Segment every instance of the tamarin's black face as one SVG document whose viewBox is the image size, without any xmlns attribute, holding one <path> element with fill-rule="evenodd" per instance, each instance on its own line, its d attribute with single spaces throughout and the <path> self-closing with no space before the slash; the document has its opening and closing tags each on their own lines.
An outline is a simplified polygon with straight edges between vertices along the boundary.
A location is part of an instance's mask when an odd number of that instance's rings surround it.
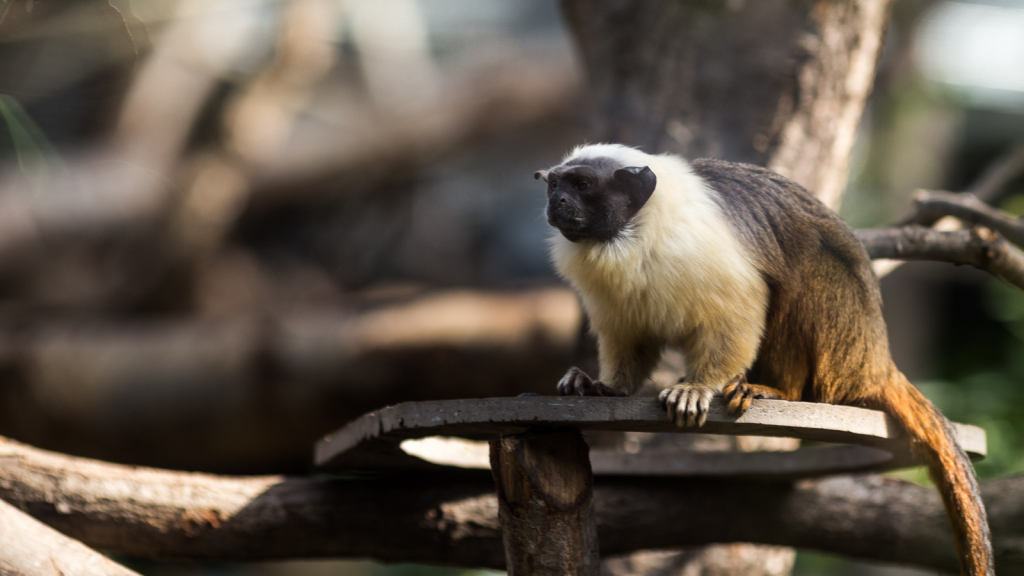
<svg viewBox="0 0 1024 576">
<path fill-rule="evenodd" d="M 549 224 L 558 229 L 564 237 L 573 242 L 589 239 L 606 242 L 616 238 L 650 197 L 656 186 L 656 177 L 649 167 L 623 167 L 614 160 L 606 158 L 588 158 L 575 160 L 547 171 L 539 171 L 534 174 L 536 179 L 543 179 L 548 185 L 547 217 Z"/>
</svg>

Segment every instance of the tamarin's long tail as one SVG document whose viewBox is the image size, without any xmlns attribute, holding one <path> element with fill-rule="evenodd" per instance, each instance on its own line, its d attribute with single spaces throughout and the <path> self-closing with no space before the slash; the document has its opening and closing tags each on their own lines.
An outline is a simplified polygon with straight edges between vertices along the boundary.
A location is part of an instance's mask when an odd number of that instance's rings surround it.
<svg viewBox="0 0 1024 576">
<path fill-rule="evenodd" d="M 940 491 L 953 532 L 961 567 L 961 573 L 970 576 L 994 576 L 992 547 L 986 512 L 969 458 L 956 442 L 952 425 L 925 396 L 897 370 L 890 385 L 884 387 L 881 395 L 872 400 L 902 425 L 912 442 L 917 453 L 924 457 L 932 479 Z"/>
</svg>

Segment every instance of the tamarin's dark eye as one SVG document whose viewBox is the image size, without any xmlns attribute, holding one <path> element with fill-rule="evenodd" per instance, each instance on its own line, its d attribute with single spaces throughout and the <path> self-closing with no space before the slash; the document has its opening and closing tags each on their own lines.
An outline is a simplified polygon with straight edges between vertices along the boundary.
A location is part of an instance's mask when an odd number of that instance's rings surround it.
<svg viewBox="0 0 1024 576">
<path fill-rule="evenodd" d="M 557 187 L 558 183 L 558 182 L 557 178 L 551 177 L 549 179 L 549 187 L 553 189 Z"/>
<path fill-rule="evenodd" d="M 590 182 L 587 180 L 580 180 L 576 183 L 575 187 L 579 190 L 585 190 L 590 187 Z"/>
</svg>

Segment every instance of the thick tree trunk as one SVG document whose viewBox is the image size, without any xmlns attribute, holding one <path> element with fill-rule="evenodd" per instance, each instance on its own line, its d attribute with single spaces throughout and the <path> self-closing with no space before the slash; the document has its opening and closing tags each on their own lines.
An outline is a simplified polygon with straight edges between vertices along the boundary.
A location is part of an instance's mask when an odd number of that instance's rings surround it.
<svg viewBox="0 0 1024 576">
<path fill-rule="evenodd" d="M 794 104 L 790 110 L 780 99 L 778 145 L 772 152 L 768 167 L 800 183 L 833 209 L 837 209 L 846 186 L 850 156 L 864 107 L 873 85 L 877 63 L 881 51 L 893 0 L 820 0 L 813 5 L 808 18 L 811 30 L 799 40 L 807 54 L 799 69 Z"/>
<path fill-rule="evenodd" d="M 491 442 L 490 454 L 499 507 L 499 515 L 509 576 L 598 576 L 600 572 L 599 552 L 593 498 L 593 478 L 589 458 L 589 448 L 578 430 L 528 433 L 521 435 L 505 436 Z"/>
<path fill-rule="evenodd" d="M 769 166 L 807 187 L 830 206 L 837 207 L 845 185 L 850 151 L 867 96 L 871 89 L 892 0 L 822 0 L 815 2 L 793 2 L 788 0 L 656 2 L 595 0 L 563 0 L 564 12 L 576 39 L 591 84 L 596 112 L 598 137 L 640 146 L 649 151 L 672 151 L 688 157 L 708 156 Z"/>
</svg>

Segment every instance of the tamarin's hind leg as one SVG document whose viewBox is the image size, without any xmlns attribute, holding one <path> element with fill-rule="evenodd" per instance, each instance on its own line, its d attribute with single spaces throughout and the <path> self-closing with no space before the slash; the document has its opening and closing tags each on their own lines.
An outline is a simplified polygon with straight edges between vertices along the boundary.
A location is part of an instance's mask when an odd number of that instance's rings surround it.
<svg viewBox="0 0 1024 576">
<path fill-rule="evenodd" d="M 628 396 L 627 392 L 619 391 L 599 381 L 594 380 L 580 369 L 576 367 L 570 368 L 557 385 L 557 391 L 560 396 Z"/>
<path fill-rule="evenodd" d="M 744 375 L 739 375 L 726 385 L 723 391 L 723 395 L 728 403 L 728 410 L 731 415 L 737 416 L 743 414 L 750 406 L 753 399 L 784 399 L 784 395 L 778 390 L 772 387 L 748 383 Z"/>
</svg>

